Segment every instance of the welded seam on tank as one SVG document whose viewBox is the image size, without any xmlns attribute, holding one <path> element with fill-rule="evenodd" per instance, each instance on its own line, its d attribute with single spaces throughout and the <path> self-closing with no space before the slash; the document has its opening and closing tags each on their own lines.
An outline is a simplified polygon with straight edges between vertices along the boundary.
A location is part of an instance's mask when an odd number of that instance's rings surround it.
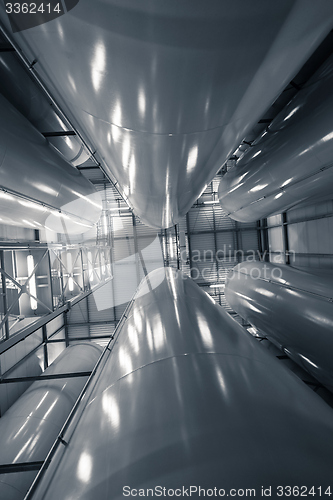
<svg viewBox="0 0 333 500">
<path fill-rule="evenodd" d="M 153 132 L 146 130 L 133 129 L 124 126 L 118 125 L 110 121 L 100 118 L 89 112 L 81 108 L 79 108 L 82 112 L 95 119 L 108 125 L 116 127 L 123 130 L 127 132 L 131 132 L 150 135 L 163 136 L 186 136 L 203 133 L 223 129 L 231 125 L 232 121 L 233 120 L 229 120 L 229 121 L 223 125 L 219 125 L 219 126 L 201 130 L 190 132 L 176 132 L 178 133 L 170 132 Z"/>
<path fill-rule="evenodd" d="M 309 294 L 324 300 L 331 303 L 333 302 L 333 297 L 328 297 L 330 296 L 323 295 L 304 289 L 296 287 L 283 283 L 278 282 L 270 279 L 265 279 L 260 277 L 256 277 L 255 280 L 263 281 L 267 283 L 270 283 L 274 285 L 280 286 L 284 288 Z M 238 271 L 234 271 L 235 273 L 244 275 L 245 276 L 250 276 L 252 280 L 253 278 L 249 275 L 251 274 L 241 271 L 236 270 Z"/>
<path fill-rule="evenodd" d="M 198 356 L 202 355 L 227 356 L 229 357 L 246 359 L 250 361 L 254 361 L 257 363 L 261 363 L 270 367 L 271 369 L 271 364 L 272 360 L 271 359 L 267 362 L 261 360 L 254 357 L 242 356 L 237 354 L 233 354 L 213 352 L 208 352 L 202 353 L 199 352 L 195 353 L 186 353 L 178 355 L 172 356 L 167 357 L 156 360 L 140 366 L 125 374 L 120 377 L 111 384 L 104 389 L 92 399 L 88 402 L 87 407 L 91 404 L 102 394 L 107 390 L 116 385 L 118 382 L 134 373 L 147 367 L 164 361 L 176 358 L 183 358 L 186 356 Z"/>
<path fill-rule="evenodd" d="M 18 489 L 10 483 L 2 480 L 0 474 L 0 483 L 4 484 L 8 486 L 9 486 L 18 492 L 22 495 L 22 499 L 24 494 L 21 490 Z M 31 472 L 33 472 L 32 470 Z"/>
<path fill-rule="evenodd" d="M 302 177 L 296 181 L 289 184 L 284 188 L 278 188 L 278 190 L 271 191 L 271 192 L 253 201 L 247 205 L 239 208 L 231 212 L 226 213 L 227 216 L 234 214 L 251 206 L 252 205 L 270 197 L 277 194 L 283 193 L 287 193 L 289 188 L 294 186 L 305 180 L 315 176 L 323 172 L 332 168 L 333 167 L 333 163 L 332 163 L 320 168 L 312 173 Z M 222 204 L 223 202 L 223 198 L 231 193 L 228 192 L 220 198 Z M 296 200 L 293 204 L 299 204 Z"/>
</svg>

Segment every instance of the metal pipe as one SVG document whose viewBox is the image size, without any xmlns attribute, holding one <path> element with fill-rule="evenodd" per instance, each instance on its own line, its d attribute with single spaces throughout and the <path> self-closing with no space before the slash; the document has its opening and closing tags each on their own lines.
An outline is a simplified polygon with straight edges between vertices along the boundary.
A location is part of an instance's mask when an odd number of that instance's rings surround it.
<svg viewBox="0 0 333 500">
<path fill-rule="evenodd" d="M 333 375 L 331 354 L 333 349 L 333 338 L 332 334 L 333 320 L 333 286 L 331 277 L 319 276 L 287 266 L 260 262 L 243 262 L 236 266 L 227 279 L 225 289 L 225 295 L 229 304 L 238 314 L 264 333 L 266 337 L 270 340 L 330 390 L 333 391 Z"/>
<path fill-rule="evenodd" d="M 219 198 L 223 209 L 233 219 L 245 222 L 254 221 L 286 210 L 301 203 L 310 203 L 327 196 L 331 196 L 333 184 L 333 166 L 332 162 L 333 146 L 332 120 L 333 106 L 333 96 L 331 91 L 333 84 L 333 56 L 331 56 L 271 123 L 264 134 L 249 149 L 233 168 L 228 171 L 221 180 L 219 188 Z"/>
<path fill-rule="evenodd" d="M 47 89 L 44 84 L 35 71 L 34 65 L 27 59 L 20 48 L 16 43 L 14 39 L 9 35 L 7 30 L 3 24 L 0 19 L 0 31 L 7 41 L 12 45 L 15 50 L 17 55 L 23 64 L 26 68 L 33 76 L 33 78 L 37 85 L 38 85 L 57 111 L 65 120 L 75 132 L 80 139 L 82 143 L 89 152 L 91 154 L 91 158 L 94 163 L 98 165 L 98 162 L 94 156 L 94 153 L 83 137 L 78 130 L 74 127 L 72 123 L 69 119 L 64 113 Z"/>
<path fill-rule="evenodd" d="M 151 272 L 141 284 L 118 332 L 111 349 L 96 372 L 93 384 L 79 404 L 76 417 L 60 435 L 65 445 L 59 444 L 25 499 L 57 499 L 62 498 L 99 499 L 122 499 L 130 488 L 147 492 L 147 488 L 186 489 L 193 487 L 225 489 L 228 494 L 232 488 L 253 488 L 260 497 L 262 486 L 271 488 L 276 499 L 278 485 L 300 484 L 307 488 L 329 485 L 333 462 L 333 442 L 326 437 L 333 431 L 332 410 L 314 393 L 290 373 L 268 352 L 188 277 L 171 267 Z"/>
<path fill-rule="evenodd" d="M 70 129 L 70 125 L 66 121 L 64 117 L 57 112 L 55 107 L 51 101 L 46 97 L 44 92 L 31 76 L 31 71 L 24 68 L 18 58 L 14 50 L 13 52 L 8 52 L 0 53 L 0 93 L 38 129 L 55 149 L 59 151 L 65 159 L 75 166 L 80 165 L 89 159 L 90 155 L 79 138 L 73 130 L 68 133 L 63 132 Z"/>
<path fill-rule="evenodd" d="M 31 74 L 36 84 L 40 88 L 57 112 L 62 116 L 66 123 L 68 123 L 71 129 L 80 140 L 85 149 L 89 152 L 90 158 L 97 167 L 101 169 L 108 180 L 113 186 L 117 192 L 121 195 L 118 186 L 117 188 L 117 183 L 106 167 L 105 161 L 102 157 L 99 161 L 96 157 L 96 150 L 93 150 L 88 144 L 84 137 L 75 125 L 73 121 L 65 114 L 63 109 L 60 108 L 58 104 L 36 72 L 33 64 L 26 57 L 13 38 L 9 34 L 6 28 L 0 18 L 0 31 L 5 38 L 14 49 L 17 55 L 25 67 Z M 78 165 L 77 160 L 74 165 Z M 0 7 L 0 15 L 1 13 L 1 5 Z"/>
<path fill-rule="evenodd" d="M 33 70 L 67 115 L 73 118 L 79 130 L 97 150 L 109 178 L 115 179 L 122 194 L 143 222 L 158 229 L 174 226 L 187 212 L 204 188 L 305 62 L 332 28 L 333 14 L 330 0 L 282 0 L 278 2 L 233 0 L 216 1 L 173 0 L 153 7 L 148 0 L 130 0 L 124 5 L 114 0 L 81 0 L 71 12 L 42 25 L 14 33 L 12 37 L 28 62 L 34 61 Z M 10 29 L 4 5 L 0 3 L 0 16 L 5 27 Z"/>
<path fill-rule="evenodd" d="M 0 499 L 22 500 L 53 443 L 83 387 L 88 377 L 86 376 L 73 378 L 51 379 L 57 375 L 67 374 L 69 370 L 73 372 L 91 371 L 101 355 L 101 348 L 93 343 L 83 343 L 79 345 L 71 346 L 64 351 L 44 373 L 47 380 L 40 377 L 5 414 L 0 420 Z M 30 463 L 38 462 L 40 466 L 33 470 L 29 469 Z M 17 471 L 16 465 L 20 463 L 20 470 Z M 8 472 L 9 466 L 13 466 L 13 470 Z"/>
<path fill-rule="evenodd" d="M 76 169 L 64 160 L 49 146 L 47 140 L 0 94 L 0 174 L 1 178 L 0 195 L 1 223 L 18 226 L 38 228 L 42 225 L 48 229 L 61 233 L 76 234 L 84 232 L 96 223 L 102 210 L 102 206 L 100 194 L 88 180 Z"/>
</svg>

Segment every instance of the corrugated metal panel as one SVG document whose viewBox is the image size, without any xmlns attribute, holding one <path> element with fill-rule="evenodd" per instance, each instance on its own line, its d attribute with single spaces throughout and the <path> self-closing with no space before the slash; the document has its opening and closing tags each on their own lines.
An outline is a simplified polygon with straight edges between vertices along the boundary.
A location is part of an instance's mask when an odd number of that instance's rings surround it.
<svg viewBox="0 0 333 500">
<path fill-rule="evenodd" d="M 81 170 L 82 175 L 92 181 L 96 181 L 105 179 L 105 177 L 102 171 L 98 168 L 85 168 Z"/>
<path fill-rule="evenodd" d="M 236 320 L 240 325 L 245 326 L 243 325 L 248 323 L 247 322 L 237 314 L 236 315 L 232 315 L 232 318 Z M 250 335 L 245 328 L 244 327 L 244 332 Z"/>
<path fill-rule="evenodd" d="M 116 318 L 119 320 L 124 312 L 127 306 L 127 303 L 126 303 L 116 306 Z"/>
<path fill-rule="evenodd" d="M 112 216 L 111 217 L 111 225 L 114 237 L 116 238 L 119 237 L 125 238 L 129 236 L 129 237 L 133 237 L 133 231 L 132 216 L 126 215 L 114 215 Z"/>
<path fill-rule="evenodd" d="M 227 216 L 227 215 L 219 204 L 214 206 L 215 220 L 215 224 L 216 230 L 233 229 L 237 226 L 234 220 Z"/>
<path fill-rule="evenodd" d="M 216 282 L 218 278 L 217 267 L 216 262 L 194 262 L 191 272 L 191 275 L 194 281 L 201 283 L 202 282 L 212 282 L 212 283 Z"/>
<path fill-rule="evenodd" d="M 98 336 L 103 336 L 107 335 L 111 337 L 115 329 L 115 325 L 113 324 L 102 324 L 100 325 L 90 325 L 90 333 L 91 337 Z"/>
<path fill-rule="evenodd" d="M 254 251 L 258 250 L 258 234 L 256 229 L 251 230 L 243 231 L 242 231 L 238 234 L 240 234 L 240 248 L 245 252 L 252 250 Z"/>
<path fill-rule="evenodd" d="M 314 217 L 318 217 L 326 215 L 333 213 L 333 200 L 328 200 L 304 207 L 295 208 L 287 212 L 287 219 L 288 223 L 296 221 L 302 221 Z"/>
<path fill-rule="evenodd" d="M 208 206 L 201 206 L 198 208 L 192 208 L 189 213 L 189 220 L 190 232 L 212 231 L 214 227 L 213 224 L 213 210 L 211 206 L 207 205 Z"/>
<path fill-rule="evenodd" d="M 78 325 L 80 326 L 74 325 L 69 325 L 68 328 L 68 335 L 69 339 L 71 338 L 75 338 L 88 337 L 89 335 L 89 327 L 86 323 L 85 325 Z"/>
<path fill-rule="evenodd" d="M 219 192 L 218 191 L 219 186 L 222 176 L 220 175 L 216 176 L 215 176 L 211 184 L 212 184 L 212 188 L 215 193 Z"/>
<path fill-rule="evenodd" d="M 115 189 L 112 184 L 105 184 L 104 182 L 99 184 L 97 182 L 95 185 L 96 190 L 102 193 L 104 199 L 108 202 L 112 202 L 108 204 L 107 208 L 111 207 L 118 206 L 118 200 L 119 202 L 119 206 L 123 207 L 121 206 L 127 207 L 126 203 L 124 202 Z"/>
<path fill-rule="evenodd" d="M 158 232 L 157 233 L 156 229 L 149 227 L 143 223 L 142 223 L 138 217 L 136 217 L 136 229 L 137 235 L 138 237 L 143 236 L 157 236 Z"/>
<path fill-rule="evenodd" d="M 135 263 L 131 264 L 121 265 L 115 266 L 114 275 L 115 306 L 126 303 L 130 300 L 134 294 L 139 283 L 138 282 L 136 267 Z"/>
<path fill-rule="evenodd" d="M 162 246 L 158 234 L 153 240 L 151 240 L 146 238 L 142 238 L 138 239 L 138 246 L 141 250 L 142 256 L 147 265 L 148 262 L 156 262 L 159 264 L 158 267 L 163 267 L 163 259 Z M 175 252 L 176 254 L 176 249 Z"/>
<path fill-rule="evenodd" d="M 240 229 L 244 229 L 257 228 L 257 223 L 255 222 L 237 222 L 237 227 Z"/>
<path fill-rule="evenodd" d="M 191 244 L 192 258 L 193 258 L 200 253 L 202 259 L 204 258 L 203 253 L 206 250 L 210 250 L 210 251 L 214 257 L 215 255 L 215 250 L 214 235 L 212 234 L 194 234 L 196 235 L 191 235 Z"/>
<path fill-rule="evenodd" d="M 184 217 L 179 221 L 178 225 L 179 231 L 184 231 L 186 234 L 187 230 L 187 225 L 186 216 Z"/>
<path fill-rule="evenodd" d="M 135 248 L 134 239 L 127 238 L 125 239 L 118 239 L 114 240 L 113 253 L 113 257 L 114 261 L 119 261 L 123 259 L 131 257 L 131 261 L 135 261 Z"/>
<path fill-rule="evenodd" d="M 218 272 L 219 282 L 224 283 L 228 274 L 237 264 L 238 263 L 233 260 L 232 260 L 228 262 L 219 262 Z"/>
<path fill-rule="evenodd" d="M 227 232 L 217 233 L 216 236 L 217 245 L 219 253 L 218 254 L 219 256 L 224 254 L 228 256 L 229 252 L 233 252 L 235 248 L 235 233 L 231 231 L 229 232 L 230 231 Z"/>
<path fill-rule="evenodd" d="M 110 321 L 114 320 L 114 309 L 113 311 L 114 302 L 112 292 L 112 282 L 108 282 L 107 284 L 101 287 L 96 290 L 88 297 L 89 317 L 89 321 L 93 322 L 100 321 Z"/>
<path fill-rule="evenodd" d="M 226 299 L 224 294 L 222 295 L 221 296 L 221 306 L 226 309 L 226 310 L 231 312 L 232 310 L 232 309 L 229 305 Z"/>
<path fill-rule="evenodd" d="M 235 221 L 228 217 L 220 205 L 202 205 L 204 206 L 194 207 L 189 211 L 190 232 L 213 231 L 214 229 L 214 218 L 215 220 L 215 230 L 232 229 L 236 227 Z"/>
<path fill-rule="evenodd" d="M 85 298 L 73 306 L 67 314 L 67 320 L 68 324 L 77 323 L 82 323 L 88 321 L 87 307 L 87 303 Z"/>
</svg>

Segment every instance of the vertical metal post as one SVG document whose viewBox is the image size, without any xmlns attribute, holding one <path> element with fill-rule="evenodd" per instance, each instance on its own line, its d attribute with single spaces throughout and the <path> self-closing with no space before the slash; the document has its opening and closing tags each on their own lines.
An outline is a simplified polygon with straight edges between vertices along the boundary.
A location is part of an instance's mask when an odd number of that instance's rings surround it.
<svg viewBox="0 0 333 500">
<path fill-rule="evenodd" d="M 285 263 L 286 265 L 290 265 L 289 239 L 288 232 L 288 228 L 287 213 L 283 211 L 282 216 L 282 221 L 283 235 L 283 239 L 285 255 Z"/>
<path fill-rule="evenodd" d="M 47 328 L 45 323 L 42 327 L 43 344 L 44 360 L 44 369 L 45 371 L 48 367 L 48 349 L 47 344 L 48 340 L 47 335 Z"/>
<path fill-rule="evenodd" d="M 220 268 L 219 262 L 217 258 L 217 253 L 218 249 L 217 240 L 216 225 L 215 212 L 214 205 L 212 206 L 213 220 L 213 225 L 214 245 L 214 253 L 216 266 L 217 280 L 218 282 L 219 278 L 219 274 Z M 218 294 L 219 299 L 219 303 L 221 306 L 221 291 L 218 291 L 218 293 L 216 288 L 214 292 Z"/>
<path fill-rule="evenodd" d="M 109 229 L 108 233 L 109 239 L 108 238 L 109 246 L 110 267 L 112 279 L 111 281 L 112 285 L 113 303 L 113 310 L 115 326 L 116 328 L 117 322 L 116 304 L 115 285 L 114 276 L 115 274 L 114 269 L 115 265 L 114 252 L 114 233 L 113 228 L 112 219 L 110 215 L 108 215 L 108 225 Z"/>
<path fill-rule="evenodd" d="M 48 273 L 48 277 L 50 285 L 50 289 L 52 304 L 52 308 L 53 312 L 55 310 L 54 303 L 53 286 L 52 275 L 52 271 L 50 254 L 50 250 L 48 250 L 48 268 L 49 272 Z"/>
<path fill-rule="evenodd" d="M 88 336 L 91 337 L 90 322 L 89 305 L 89 295 L 87 295 L 86 300 L 87 316 L 88 333 Z"/>
<path fill-rule="evenodd" d="M 176 248 L 177 256 L 177 269 L 181 270 L 180 261 L 180 248 L 179 235 L 179 231 L 177 223 L 174 227 L 175 229 Z"/>
<path fill-rule="evenodd" d="M 140 259 L 137 235 L 136 224 L 136 219 L 134 214 L 132 212 L 133 237 L 134 241 L 135 258 L 136 262 L 137 286 L 138 286 L 141 280 L 140 281 L 140 276 L 139 259 Z M 145 275 L 147 274 L 145 271 Z"/>
<path fill-rule="evenodd" d="M 83 252 L 81 247 L 80 249 L 80 258 L 81 262 L 82 278 L 82 282 L 83 290 L 86 290 L 85 277 L 84 267 L 83 258 Z"/>
<path fill-rule="evenodd" d="M 191 242 L 190 233 L 190 228 L 189 213 L 187 213 L 186 216 L 186 220 L 187 234 L 189 251 L 189 255 L 190 273 L 190 278 L 191 276 L 191 272 L 193 267 L 192 254 Z"/>
<path fill-rule="evenodd" d="M 60 280 L 61 288 L 62 304 L 66 303 L 65 302 L 65 295 L 64 284 L 63 273 L 62 258 L 59 257 L 60 265 Z"/>
<path fill-rule="evenodd" d="M 235 252 L 237 259 L 237 263 L 241 262 L 240 261 L 239 252 L 240 249 L 241 251 L 240 236 L 240 230 L 237 221 L 234 221 L 235 227 Z"/>
<path fill-rule="evenodd" d="M 169 257 L 168 244 L 168 240 L 167 229 L 164 229 L 164 241 L 165 257 L 165 265 L 168 266 L 169 266 Z"/>
<path fill-rule="evenodd" d="M 66 349 L 69 345 L 69 339 L 68 326 L 67 313 L 69 312 L 64 312 L 64 319 L 65 335 L 65 341 Z"/>
<path fill-rule="evenodd" d="M 262 258 L 263 261 L 269 262 L 269 242 L 267 224 L 267 218 L 265 218 L 260 221 L 260 227 L 261 239 L 260 237 L 261 246 L 260 251 Z"/>
<path fill-rule="evenodd" d="M 6 316 L 8 309 L 7 294 L 6 283 L 6 279 L 5 275 L 1 272 L 2 288 L 2 294 L 3 308 L 3 312 L 4 316 Z M 4 324 L 5 332 L 5 339 L 7 340 L 9 337 L 9 330 L 8 319 L 7 317 Z M 4 252 L 2 249 L 0 252 L 0 266 L 4 271 Z"/>
<path fill-rule="evenodd" d="M 257 226 L 257 236 L 258 248 L 261 255 L 262 252 L 262 243 L 261 226 L 261 222 L 259 219 L 256 224 Z"/>
</svg>

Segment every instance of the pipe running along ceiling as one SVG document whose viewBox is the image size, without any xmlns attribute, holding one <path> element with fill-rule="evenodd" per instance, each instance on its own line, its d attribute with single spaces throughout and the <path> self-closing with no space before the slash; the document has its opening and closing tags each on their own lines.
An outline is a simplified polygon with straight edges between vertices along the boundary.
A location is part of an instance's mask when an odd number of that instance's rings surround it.
<svg viewBox="0 0 333 500">
<path fill-rule="evenodd" d="M 89 181 L 81 175 L 79 171 L 62 158 L 51 147 L 48 142 L 17 109 L 12 106 L 0 93 L 0 195 L 1 223 L 38 229 L 42 226 L 58 233 L 76 234 L 85 232 L 97 222 L 101 214 L 102 204 L 100 195 Z"/>
<path fill-rule="evenodd" d="M 289 103 L 276 117 L 261 136 L 245 153 L 235 166 L 226 173 L 221 180 L 219 188 L 219 199 L 222 207 L 229 216 L 238 221 L 249 222 L 282 212 L 300 203 L 314 201 L 332 193 L 333 181 L 332 155 L 333 151 L 333 134 L 332 129 L 333 97 L 332 93 L 333 79 L 333 56 L 331 56 Z"/>
<path fill-rule="evenodd" d="M 278 2 L 233 0 L 200 2 L 171 0 L 163 4 L 148 1 L 126 0 L 120 5 L 116 0 L 98 1 L 81 0 L 70 12 L 48 23 L 15 33 L 14 38 L 30 61 L 36 61 L 34 68 L 64 110 L 97 150 L 106 170 L 141 220 L 154 228 L 168 227 L 176 223 L 188 210 L 225 161 L 331 29 L 333 18 L 330 0 L 282 0 Z M 8 19 L 1 5 L 1 18 L 8 28 Z"/>
</svg>

